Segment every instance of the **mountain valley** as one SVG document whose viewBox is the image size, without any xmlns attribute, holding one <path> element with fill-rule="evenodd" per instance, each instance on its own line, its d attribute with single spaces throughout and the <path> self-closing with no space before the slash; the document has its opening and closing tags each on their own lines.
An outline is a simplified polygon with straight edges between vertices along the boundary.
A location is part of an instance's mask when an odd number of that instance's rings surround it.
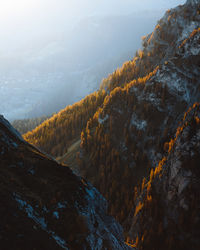
<svg viewBox="0 0 200 250">
<path fill-rule="evenodd" d="M 99 89 L 79 101 L 63 109 L 49 117 L 45 116 L 37 119 L 16 121 L 13 125 L 23 134 L 22 136 L 1 116 L 0 121 L 0 156 L 1 186 L 0 199 L 10 211 L 2 208 L 1 214 L 4 219 L 0 228 L 0 242 L 10 249 L 26 249 L 29 245 L 28 237 L 34 240 L 30 249 L 96 249 L 174 250 L 198 250 L 200 243 L 200 197 L 199 193 L 200 183 L 200 158 L 200 0 L 187 0 L 185 4 L 169 10 L 165 14 L 158 22 L 153 32 L 142 38 L 143 47 L 138 51 L 133 59 L 127 62 L 103 79 Z M 9 242 L 11 235 L 14 240 Z"/>
</svg>

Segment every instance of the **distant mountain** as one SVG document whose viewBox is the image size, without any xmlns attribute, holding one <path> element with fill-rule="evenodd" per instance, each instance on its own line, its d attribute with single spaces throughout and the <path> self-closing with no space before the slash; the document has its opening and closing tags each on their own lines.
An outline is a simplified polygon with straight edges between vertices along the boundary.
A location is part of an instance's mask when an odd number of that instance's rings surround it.
<svg viewBox="0 0 200 250">
<path fill-rule="evenodd" d="M 1 221 L 0 232 L 0 241 L 1 249 L 35 249 L 39 250 L 50 249 L 94 249 L 98 247 L 98 249 L 130 249 L 123 241 L 122 228 L 114 219 L 106 214 L 107 204 L 105 200 L 98 191 L 83 179 L 74 175 L 71 170 L 67 167 L 62 166 L 24 141 L 17 131 L 1 116 L 0 121 L 0 200 L 2 205 L 0 209 L 0 217 Z"/>
<path fill-rule="evenodd" d="M 28 132 L 33 130 L 33 129 L 37 127 L 42 123 L 50 117 L 44 116 L 41 117 L 29 119 L 15 120 L 12 122 L 12 126 L 18 131 L 21 133 L 19 134 L 24 134 Z"/>
<path fill-rule="evenodd" d="M 48 119 L 37 127 L 31 131 L 27 132 L 24 136 L 25 139 L 35 145 L 39 148 L 45 152 L 47 152 L 55 157 L 61 156 L 66 153 L 69 146 L 74 143 L 74 141 L 80 140 L 81 132 L 86 125 L 88 120 L 92 118 L 96 111 L 103 103 L 106 94 L 104 90 L 95 92 L 87 96 L 79 102 L 67 107 Z"/>
</svg>

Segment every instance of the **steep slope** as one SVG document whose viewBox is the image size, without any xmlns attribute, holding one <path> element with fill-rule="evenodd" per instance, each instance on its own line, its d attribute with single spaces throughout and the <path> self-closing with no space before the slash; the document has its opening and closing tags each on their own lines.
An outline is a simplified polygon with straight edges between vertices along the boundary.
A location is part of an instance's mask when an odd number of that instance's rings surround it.
<svg viewBox="0 0 200 250">
<path fill-rule="evenodd" d="M 117 70 L 101 83 L 101 91 L 105 90 L 97 105 L 87 105 L 85 110 L 93 108 L 91 113 L 80 112 L 75 108 L 70 109 L 70 116 L 64 111 L 39 127 L 31 133 L 25 135 L 25 139 L 47 152 L 56 156 L 67 156 L 67 148 L 77 142 L 82 128 L 81 141 L 81 149 L 78 162 L 81 173 L 84 177 L 92 182 L 109 201 L 109 210 L 120 222 L 124 222 L 127 215 L 133 206 L 134 188 L 136 184 L 142 180 L 144 176 L 148 176 L 151 167 L 156 166 L 166 149 L 166 143 L 174 133 L 186 109 L 195 102 L 200 100 L 200 48 L 199 44 L 200 36 L 200 6 L 199 1 L 187 1 L 185 5 L 169 10 L 159 22 L 154 31 L 149 35 L 143 38 L 143 50 L 138 52 L 133 60 L 124 64 L 122 68 Z M 77 105 L 81 111 L 87 98 Z M 69 156 L 74 162 L 76 151 L 72 156 L 70 151 Z M 73 133 L 73 128 L 77 128 L 77 133 Z M 75 116 L 77 122 L 72 123 Z"/>
<path fill-rule="evenodd" d="M 196 103 L 185 115 L 182 123 L 177 130 L 175 138 L 170 143 L 168 153 L 160 162 L 156 168 L 151 170 L 151 174 L 148 182 L 144 180 L 141 189 L 137 196 L 135 204 L 135 208 L 132 212 L 128 220 L 131 225 L 129 235 L 137 245 L 138 249 L 162 249 L 164 250 L 177 249 L 181 250 L 186 249 L 191 249 L 195 250 L 199 249 L 200 241 L 200 215 L 199 211 L 200 205 L 200 198 L 199 194 L 200 186 L 200 171 L 199 167 L 200 155 L 200 104 Z"/>
<path fill-rule="evenodd" d="M 118 220 L 122 222 L 126 219 L 126 215 L 133 205 L 134 187 L 143 177 L 148 175 L 150 168 L 156 165 L 162 157 L 165 150 L 164 145 L 175 132 L 179 122 L 182 118 L 185 110 L 195 102 L 200 100 L 200 48 L 199 44 L 200 38 L 200 18 L 199 11 L 200 7 L 199 2 L 195 3 L 189 1 L 185 4 L 167 12 L 164 17 L 159 22 L 153 33 L 144 39 L 145 46 L 141 54 L 140 59 L 136 58 L 134 62 L 127 63 L 127 68 L 113 74 L 109 80 L 107 90 L 110 94 L 105 99 L 102 107 L 87 124 L 86 128 L 82 133 L 82 151 L 80 155 L 80 168 L 83 176 L 91 181 L 110 202 L 110 211 Z M 125 76 L 130 80 L 135 73 L 129 78 L 129 68 L 135 70 L 135 66 L 130 65 L 139 65 L 137 68 L 142 70 L 148 61 L 154 65 L 158 65 L 153 71 L 144 77 L 140 77 L 127 83 Z M 140 76 L 144 73 L 141 70 Z"/>
<path fill-rule="evenodd" d="M 13 129 L 9 123 L 0 115 L 0 200 L 1 204 L 0 213 L 1 224 L 0 227 L 0 241 L 1 249 L 20 249 L 42 249 L 74 249 L 129 249 L 124 243 L 123 239 L 121 226 L 111 217 L 106 214 L 107 204 L 105 200 L 95 188 L 81 178 L 75 176 L 69 168 L 61 166 L 24 141 L 17 131 Z"/>
<path fill-rule="evenodd" d="M 111 91 L 118 86 L 124 86 L 133 80 L 139 78 L 143 77 L 147 75 L 154 70 L 157 66 L 162 64 L 170 58 L 175 57 L 177 48 L 180 44 L 180 42 L 187 38 L 193 30 L 199 27 L 200 18 L 199 15 L 199 2 L 194 2 L 188 1 L 185 5 L 172 9 L 168 10 L 162 19 L 158 21 L 157 25 L 152 33 L 142 38 L 143 40 L 143 49 L 138 51 L 135 58 L 131 61 L 125 63 L 122 68 L 118 69 L 112 74 L 107 78 L 103 80 L 102 85 L 103 88 L 106 88 Z"/>
<path fill-rule="evenodd" d="M 96 111 L 102 104 L 106 94 L 104 90 L 96 92 L 89 95 L 79 102 L 67 107 L 47 120 L 37 127 L 32 131 L 25 134 L 24 137 L 29 143 L 33 144 L 45 152 L 54 156 L 55 157 L 61 156 L 67 152 L 68 147 L 72 144 L 78 139 L 80 139 L 81 131 L 86 125 L 88 120 L 93 116 Z"/>
<path fill-rule="evenodd" d="M 25 139 L 49 154 L 51 154 L 56 157 L 61 156 L 66 153 L 67 149 L 73 142 L 74 137 L 79 137 L 82 129 L 86 126 L 87 120 L 89 120 L 101 105 L 106 95 L 110 93 L 115 87 L 121 86 L 121 87 L 125 86 L 135 79 L 143 78 L 155 70 L 156 67 L 165 63 L 170 58 L 175 57 L 176 50 L 182 41 L 187 38 L 194 29 L 199 26 L 199 17 L 198 6 L 189 7 L 189 1 L 188 4 L 168 11 L 162 19 L 158 23 L 153 33 L 143 38 L 143 50 L 138 52 L 132 61 L 127 62 L 119 69 L 102 81 L 100 90 L 105 89 L 107 94 L 99 92 L 90 95 L 77 104 L 68 107 L 62 111 L 30 133 L 25 135 Z M 74 131 L 78 126 L 78 132 Z M 97 101 L 93 101 L 92 98 L 97 99 Z M 51 137 L 47 135 L 51 133 Z M 87 107 L 87 113 L 85 110 Z"/>
</svg>

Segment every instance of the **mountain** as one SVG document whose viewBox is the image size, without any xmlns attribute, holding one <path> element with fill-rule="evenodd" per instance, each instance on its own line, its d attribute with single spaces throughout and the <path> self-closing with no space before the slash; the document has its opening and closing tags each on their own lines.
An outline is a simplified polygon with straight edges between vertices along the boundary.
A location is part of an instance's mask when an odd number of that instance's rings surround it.
<svg viewBox="0 0 200 250">
<path fill-rule="evenodd" d="M 124 65 L 121 70 L 116 71 L 109 78 L 104 81 L 103 86 L 107 90 L 108 94 L 104 101 L 102 108 L 98 110 L 92 119 L 88 121 L 87 126 L 82 133 L 82 149 L 79 160 L 80 164 L 81 174 L 87 179 L 91 181 L 110 202 L 110 211 L 122 224 L 125 220 L 127 214 L 133 206 L 134 187 L 137 183 L 142 181 L 143 177 L 148 175 L 151 168 L 157 165 L 162 156 L 165 152 L 165 144 L 173 135 L 186 110 L 196 102 L 200 101 L 200 83 L 199 79 L 200 73 L 200 58 L 199 54 L 200 50 L 199 44 L 200 34 L 199 30 L 200 18 L 197 14 L 199 10 L 199 3 L 195 5 L 188 3 L 168 11 L 165 15 L 158 23 L 153 33 L 144 38 L 144 48 L 134 60 Z"/>
<path fill-rule="evenodd" d="M 91 94 L 87 96 L 79 102 L 67 107 L 56 114 L 37 127 L 32 131 L 25 134 L 24 137 L 25 139 L 49 154 L 53 155 L 55 157 L 61 156 L 66 152 L 68 147 L 75 141 L 80 139 L 81 131 L 86 125 L 88 120 L 93 117 L 93 116 L 96 111 L 102 104 L 106 94 L 104 90 L 100 90 Z"/>
<path fill-rule="evenodd" d="M 144 181 L 137 195 L 135 203 L 135 207 L 127 221 L 131 226 L 129 234 L 131 240 L 136 243 L 138 249 L 180 249 L 198 249 L 200 242 L 200 232 L 199 228 L 200 222 L 200 215 L 199 211 L 200 201 L 199 191 L 200 185 L 200 172 L 199 168 L 200 152 L 200 103 L 196 103 L 186 112 L 183 120 L 177 130 L 175 137 L 170 141 L 167 155 L 161 160 L 156 168 L 151 170 L 150 178 Z"/>
<path fill-rule="evenodd" d="M 144 187 L 146 183 L 144 177 L 149 180 L 149 175 L 155 171 L 163 163 L 161 159 L 168 159 L 168 149 L 171 144 L 170 140 L 174 135 L 182 120 L 186 111 L 200 100 L 200 21 L 200 1 L 187 1 L 185 4 L 167 11 L 164 17 L 160 20 L 152 33 L 143 38 L 143 49 L 138 52 L 133 60 L 127 62 L 120 68 L 103 80 L 99 91 L 95 94 L 97 99 L 101 92 L 102 97 L 97 105 L 92 105 L 92 101 L 87 102 L 87 109 L 92 110 L 87 117 L 81 112 L 77 114 L 75 109 L 71 109 L 73 115 L 68 119 L 64 110 L 34 130 L 23 136 L 26 140 L 51 154 L 53 148 L 62 143 L 69 148 L 69 154 L 65 151 L 62 160 L 67 161 L 67 156 L 74 160 L 73 165 L 79 164 L 78 172 L 88 180 L 105 196 L 109 203 L 109 211 L 124 227 L 127 236 L 140 248 L 147 249 L 151 237 L 144 240 L 144 246 L 142 236 L 152 226 L 152 245 L 149 245 L 149 249 L 160 249 L 159 235 L 166 239 L 166 246 L 171 247 L 169 243 L 171 234 L 164 234 L 163 225 L 160 226 L 160 234 L 158 234 L 159 228 L 155 219 L 155 226 L 150 216 L 150 221 L 145 217 L 146 209 L 142 217 L 140 226 L 140 219 L 134 222 L 136 214 L 142 209 L 144 201 L 139 201 L 138 195 L 139 191 L 137 187 L 142 182 Z M 165 227 L 167 232 L 177 225 L 173 232 L 176 236 L 170 242 L 175 242 L 177 237 L 177 246 L 184 247 L 180 239 L 185 237 L 189 238 L 191 234 L 187 229 L 191 221 L 180 224 L 187 228 L 179 234 L 179 223 L 175 220 L 169 228 Z M 162 212 L 161 216 L 166 217 L 169 212 L 167 219 L 171 220 L 171 212 L 176 203 L 172 202 L 166 204 L 162 202 L 157 206 L 157 210 Z M 67 121 L 79 121 L 78 132 L 68 140 L 68 135 L 72 133 L 74 127 L 64 126 Z M 199 235 L 197 229 L 197 235 L 188 240 L 195 249 L 198 243 L 197 239 Z M 198 198 L 188 211 L 187 216 L 198 208 Z M 83 111 L 88 97 L 75 105 Z M 152 197 L 155 202 L 152 206 L 155 211 L 158 198 Z M 80 130 L 82 130 L 80 147 L 75 147 L 80 139 Z M 191 138 L 189 137 L 186 142 L 189 148 Z M 55 141 L 58 136 L 57 129 L 59 126 L 59 141 Z M 57 157 L 61 150 L 52 153 Z M 158 248 L 154 248 L 154 240 L 159 246 Z M 162 180 L 158 185 L 165 188 Z M 199 194 L 195 186 L 195 197 Z M 167 211 L 161 210 L 164 205 Z M 53 143 L 49 146 L 49 138 Z M 196 180 L 200 181 L 197 173 Z M 154 194 L 158 196 L 158 189 Z M 163 198 L 167 193 L 163 191 Z M 183 211 L 183 218 L 187 215 Z M 200 153 L 197 147 L 197 155 Z M 185 244 L 185 250 L 189 245 Z M 198 167 L 195 162 L 194 168 Z M 72 153 L 77 156 L 73 158 Z M 179 211 L 175 206 L 174 210 Z M 192 122 L 192 118 L 187 122 Z M 156 216 L 160 218 L 156 211 Z M 195 223 L 199 224 L 198 219 Z M 191 158 L 191 166 L 193 161 Z"/>
<path fill-rule="evenodd" d="M 47 119 L 50 117 L 44 116 L 41 117 L 29 119 L 15 120 L 12 122 L 12 126 L 18 131 L 21 133 L 19 134 L 24 134 L 28 132 L 28 131 L 32 131 L 33 129 L 37 127 Z"/>
<path fill-rule="evenodd" d="M 144 47 L 143 51 L 139 51 L 136 57 L 131 61 L 127 62 L 119 69 L 114 72 L 104 79 L 101 85 L 101 89 L 107 89 L 107 96 L 116 86 L 122 86 L 126 85 L 133 80 L 139 78 L 144 77 L 153 71 L 159 64 L 164 63 L 167 59 L 168 55 L 164 55 L 165 52 L 170 50 L 170 53 L 174 53 L 174 51 L 178 45 L 174 45 L 173 50 L 172 47 L 168 40 L 172 37 L 171 31 L 170 22 L 174 21 L 174 22 L 178 21 L 180 24 L 179 33 L 186 31 L 186 27 L 184 30 L 184 22 L 178 20 L 174 17 L 168 24 L 168 20 L 166 20 L 170 14 L 165 14 L 168 16 L 163 19 L 159 22 L 164 22 L 162 28 L 164 29 L 160 31 L 157 26 L 150 39 L 150 37 L 143 38 L 144 42 L 143 43 Z M 82 122 L 79 122 L 75 125 L 71 127 L 69 127 L 63 124 L 70 120 L 70 124 L 74 118 L 67 116 L 65 116 L 65 111 L 61 112 L 52 119 L 45 123 L 44 122 L 45 126 L 40 126 L 35 130 L 31 133 L 24 136 L 27 140 L 40 148 L 50 154 L 52 154 L 57 157 L 62 155 L 62 150 L 54 150 L 55 147 L 63 142 L 62 149 L 66 143 L 68 147 L 69 145 L 68 133 L 71 134 L 72 127 L 74 130 L 78 126 L 80 127 L 79 134 L 80 134 L 86 123 L 93 115 L 93 113 L 102 105 L 99 103 L 93 107 L 87 108 L 89 114 L 89 109 L 93 110 L 89 117 L 84 116 L 85 120 L 82 126 Z M 176 41 L 180 38 L 181 34 L 176 34 L 176 29 L 174 27 L 173 40 Z M 185 35 L 186 38 L 195 26 L 195 22 L 194 25 L 190 27 Z M 82 101 L 82 102 L 75 104 L 75 106 L 84 106 L 86 101 Z M 74 115 L 80 119 L 80 116 L 84 117 L 76 113 L 78 112 L 74 110 Z M 160 38 L 162 32 L 162 36 L 167 32 L 166 37 Z M 150 43 L 147 49 L 147 44 L 146 39 Z M 169 28 L 165 30 L 164 23 L 165 24 Z M 50 136 L 47 134 L 52 134 L 51 138 L 45 139 Z M 59 139 L 54 138 L 59 135 Z M 89 47 L 84 49 L 88 51 Z M 93 95 L 97 95 L 101 92 L 97 92 L 98 93 Z M 172 12 L 176 12 L 176 10 L 172 10 Z M 94 17 L 90 19 L 95 20 Z M 90 24 L 88 29 L 90 30 Z M 77 133 L 76 136 L 80 136 Z M 63 129 L 65 126 L 66 130 Z M 176 15 L 172 13 L 171 15 Z M 153 37 L 155 34 L 155 38 Z M 110 41 L 114 42 L 113 40 Z"/>
<path fill-rule="evenodd" d="M 1 249 L 38 249 L 98 249 L 129 249 L 129 247 L 124 243 L 121 226 L 111 217 L 106 214 L 107 202 L 94 187 L 83 179 L 74 175 L 68 167 L 60 165 L 52 159 L 24 141 L 18 132 L 0 115 L 0 199 L 1 203 L 0 214 L 1 221 L 0 230 L 0 241 Z"/>
</svg>

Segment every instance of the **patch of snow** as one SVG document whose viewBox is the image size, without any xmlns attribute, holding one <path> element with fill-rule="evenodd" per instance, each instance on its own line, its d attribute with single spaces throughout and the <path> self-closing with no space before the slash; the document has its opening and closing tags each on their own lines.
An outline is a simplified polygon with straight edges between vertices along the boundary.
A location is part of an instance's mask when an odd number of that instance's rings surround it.
<svg viewBox="0 0 200 250">
<path fill-rule="evenodd" d="M 52 236 L 59 246 L 61 246 L 63 249 L 68 250 L 70 249 L 66 246 L 66 241 L 65 241 L 54 233 L 55 232 L 52 232 Z"/>
<path fill-rule="evenodd" d="M 55 212 L 54 210 L 53 215 L 56 219 L 59 219 L 59 213 L 56 211 Z"/>
<path fill-rule="evenodd" d="M 46 207 L 45 205 L 43 208 L 43 210 L 45 213 L 49 212 L 47 208 Z"/>
<path fill-rule="evenodd" d="M 67 204 L 66 200 L 65 202 L 61 203 L 60 201 L 57 205 L 57 208 L 60 209 L 66 208 Z"/>
<path fill-rule="evenodd" d="M 188 81 L 187 78 L 189 75 L 186 77 L 185 75 L 172 65 L 169 66 L 169 68 L 166 68 L 160 71 L 160 74 L 158 75 L 156 80 L 161 81 L 159 82 L 164 82 L 167 84 L 169 92 L 173 94 L 177 94 L 181 97 L 187 102 L 191 101 L 190 100 L 189 92 L 187 88 Z M 181 78 L 181 75 L 182 74 L 183 75 Z"/>
<path fill-rule="evenodd" d="M 86 191 L 91 198 L 94 199 L 95 198 L 95 194 L 93 190 L 94 189 L 90 189 L 86 188 Z"/>
<path fill-rule="evenodd" d="M 25 211 L 30 219 L 31 218 L 34 222 L 35 222 L 54 239 L 59 246 L 66 250 L 68 250 L 67 244 L 65 240 L 56 235 L 56 233 L 50 230 L 48 230 L 48 228 L 44 218 L 39 216 L 39 215 L 36 211 L 35 212 L 33 207 L 25 201 L 20 198 L 20 196 L 15 193 L 13 193 L 14 198 L 17 202 L 19 204 L 19 208 L 22 210 L 26 210 Z M 54 214 L 59 220 L 59 216 L 58 212 L 54 212 Z M 43 209 L 44 211 L 48 211 L 45 206 Z"/>
<path fill-rule="evenodd" d="M 119 108 L 114 108 L 113 110 L 120 114 L 124 114 L 123 113 Z"/>
<path fill-rule="evenodd" d="M 180 160 L 176 160 L 172 165 L 171 170 L 171 174 L 170 179 L 176 178 L 175 177 L 178 173 L 181 167 L 181 163 L 182 164 Z"/>
<path fill-rule="evenodd" d="M 135 113 L 133 113 L 130 124 L 133 126 L 134 126 L 139 130 L 145 130 L 145 129 L 147 126 L 147 122 L 144 120 L 140 120 Z"/>
<path fill-rule="evenodd" d="M 179 184 L 178 189 L 178 194 L 181 194 L 183 191 L 187 186 L 190 182 L 188 178 L 182 178 Z"/>
<path fill-rule="evenodd" d="M 193 55 L 199 55 L 200 53 L 200 46 L 196 47 L 191 47 L 190 49 L 190 53 Z"/>
<path fill-rule="evenodd" d="M 159 111 L 160 109 L 160 101 L 153 92 L 152 93 L 148 93 L 150 94 L 146 97 L 146 100 L 150 101 L 154 106 L 158 108 Z"/>
<path fill-rule="evenodd" d="M 128 149 L 125 144 L 124 142 L 120 142 L 120 148 L 122 152 L 124 152 L 128 150 Z"/>
<path fill-rule="evenodd" d="M 2 147 L 0 153 L 0 155 L 4 155 L 5 151 L 4 147 Z"/>
<path fill-rule="evenodd" d="M 186 4 L 189 5 L 195 5 L 199 3 L 199 0 L 187 0 Z"/>
<path fill-rule="evenodd" d="M 106 115 L 103 119 L 99 117 L 98 120 L 99 123 L 102 124 L 109 118 L 108 114 L 106 114 Z"/>
<path fill-rule="evenodd" d="M 25 209 L 26 212 L 29 218 L 33 219 L 36 223 L 40 225 L 42 229 L 46 229 L 47 228 L 47 224 L 45 223 L 45 219 L 43 217 L 39 217 L 38 213 L 34 211 L 33 207 L 27 203 L 28 202 L 22 200 L 19 196 L 15 194 L 15 200 L 18 202 L 20 209 Z"/>
<path fill-rule="evenodd" d="M 120 225 L 111 217 L 106 215 L 107 208 L 107 204 L 106 200 L 102 197 L 100 193 L 88 183 L 88 188 L 86 188 L 86 199 L 88 203 L 87 207 L 81 208 L 77 206 L 79 213 L 85 217 L 90 233 L 86 239 L 91 249 L 99 250 L 102 249 L 103 239 L 107 239 L 110 243 L 114 249 L 119 250 L 125 249 L 129 249 L 124 243 L 122 233 L 122 229 Z"/>
<path fill-rule="evenodd" d="M 91 244 L 89 245 L 94 247 L 91 249 L 97 250 L 101 250 L 103 246 L 102 244 L 103 242 L 101 238 L 98 238 L 96 241 L 96 238 L 94 234 L 90 234 L 87 238 L 87 241 Z"/>
<path fill-rule="evenodd" d="M 189 208 L 187 204 L 186 204 L 184 199 L 180 200 L 180 203 L 179 204 L 183 209 L 188 210 Z"/>
<path fill-rule="evenodd" d="M 197 23 L 192 21 L 187 27 L 185 24 L 185 28 L 184 28 L 181 36 L 179 40 L 177 41 L 179 42 L 184 40 L 189 37 L 189 36 L 196 27 L 197 29 Z"/>
<path fill-rule="evenodd" d="M 34 168 L 32 168 L 28 170 L 29 173 L 33 175 L 35 174 L 35 172 Z"/>
<path fill-rule="evenodd" d="M 14 148 L 18 148 L 18 147 L 17 143 L 13 142 L 12 141 L 12 145 Z"/>
</svg>

